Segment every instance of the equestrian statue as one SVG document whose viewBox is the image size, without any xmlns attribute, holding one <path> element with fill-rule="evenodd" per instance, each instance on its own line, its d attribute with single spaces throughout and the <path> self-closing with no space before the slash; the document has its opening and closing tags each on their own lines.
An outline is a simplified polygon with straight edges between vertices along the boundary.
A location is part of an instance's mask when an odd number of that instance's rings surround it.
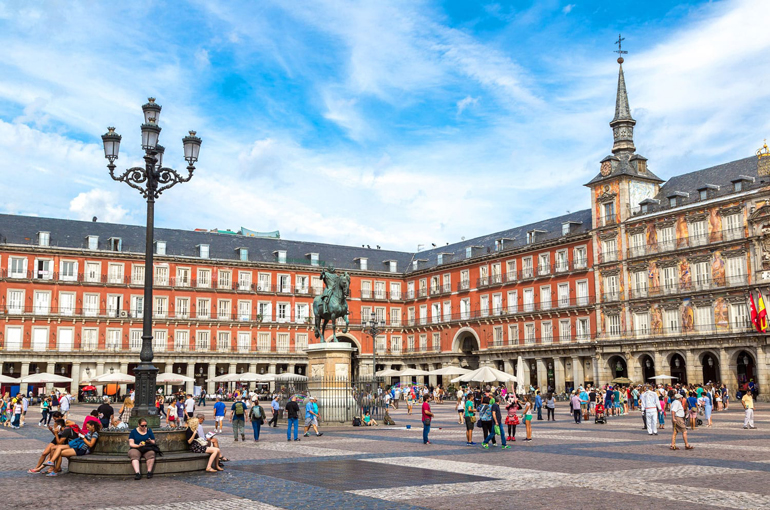
<svg viewBox="0 0 770 510">
<path fill-rule="evenodd" d="M 320 277 L 326 285 L 322 295 L 315 297 L 313 303 L 313 311 L 315 319 L 314 333 L 316 338 L 320 338 L 321 342 L 325 342 L 324 334 L 327 323 L 331 322 L 333 331 L 332 341 L 337 343 L 336 332 L 336 322 L 338 318 L 343 318 L 346 323 L 342 333 L 347 333 L 349 328 L 348 307 L 346 300 L 350 286 L 350 277 L 348 273 L 338 274 L 332 266 L 322 269 Z M 320 324 L 323 318 L 323 325 Z"/>
</svg>

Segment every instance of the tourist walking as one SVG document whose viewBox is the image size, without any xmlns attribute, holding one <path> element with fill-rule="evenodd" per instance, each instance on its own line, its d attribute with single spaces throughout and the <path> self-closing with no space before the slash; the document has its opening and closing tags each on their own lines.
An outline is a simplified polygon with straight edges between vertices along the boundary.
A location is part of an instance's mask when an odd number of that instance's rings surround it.
<svg viewBox="0 0 770 510">
<path fill-rule="evenodd" d="M 537 420 L 541 421 L 543 420 L 542 415 L 542 411 L 543 403 L 541 395 L 539 389 L 536 393 L 535 400 L 535 407 L 537 411 Z"/>
<path fill-rule="evenodd" d="M 463 419 L 464 411 L 464 403 L 462 397 L 458 397 L 457 399 L 457 403 L 456 408 L 458 415 L 458 424 L 462 424 L 464 423 Z"/>
<path fill-rule="evenodd" d="M 252 407 L 250 411 L 249 417 L 252 425 L 254 438 L 255 442 L 259 441 L 260 431 L 261 427 L 264 423 L 265 414 L 263 409 L 259 403 L 258 399 L 255 395 Z"/>
<path fill-rule="evenodd" d="M 239 395 L 231 407 L 231 411 L 230 422 L 232 423 L 234 439 L 237 443 L 239 434 L 242 441 L 245 441 L 245 435 L 244 430 L 246 415 L 246 407 L 242 400 L 242 397 Z"/>
<path fill-rule="evenodd" d="M 200 394 L 199 393 L 198 404 L 200 406 L 206 406 L 206 390 L 202 388 Z"/>
<path fill-rule="evenodd" d="M 478 418 L 480 422 L 482 430 L 482 442 L 488 436 L 490 432 L 493 428 L 494 421 L 493 420 L 490 401 L 489 397 L 485 395 L 482 399 L 481 405 L 479 409 L 479 414 Z"/>
<path fill-rule="evenodd" d="M 429 393 L 424 399 L 422 406 L 423 439 L 423 444 L 431 444 L 429 440 L 429 435 L 433 416 L 430 406 L 430 402 L 433 398 Z"/>
<path fill-rule="evenodd" d="M 476 417 L 475 415 L 476 411 L 473 400 L 470 394 L 469 394 L 465 401 L 464 416 L 463 416 L 466 427 L 466 445 L 469 446 L 475 445 L 472 439 L 473 431 L 476 421 Z"/>
<path fill-rule="evenodd" d="M 185 413 L 185 419 L 188 420 L 194 417 L 194 413 L 196 405 L 192 395 L 188 394 L 186 399 L 184 403 Z"/>
<path fill-rule="evenodd" d="M 689 421 L 690 421 L 691 430 L 695 430 L 698 411 L 698 404 L 697 399 L 694 392 L 689 392 L 686 400 L 687 404 Z"/>
<path fill-rule="evenodd" d="M 531 441 L 532 439 L 531 425 L 532 417 L 532 404 L 530 401 L 530 395 L 524 395 L 524 407 L 522 413 L 522 417 L 525 423 L 526 433 L 526 437 L 524 441 Z"/>
<path fill-rule="evenodd" d="M 293 428 L 294 441 L 299 441 L 298 434 L 298 427 L 299 407 L 296 401 L 296 395 L 294 395 L 286 405 L 285 409 L 287 414 L 287 441 L 291 441 L 291 433 Z"/>
<path fill-rule="evenodd" d="M 50 401 L 48 397 L 44 397 L 41 402 L 41 411 L 42 415 L 41 419 L 38 423 L 38 426 L 47 426 L 50 420 L 49 415 Z"/>
<path fill-rule="evenodd" d="M 652 390 L 650 386 L 647 386 L 644 393 L 641 396 L 640 403 L 642 412 L 645 419 L 647 430 L 649 435 L 657 435 L 658 423 L 658 417 L 661 407 L 658 397 Z"/>
<path fill-rule="evenodd" d="M 743 429 L 757 429 L 754 425 L 754 404 L 753 397 L 750 391 L 746 391 L 741 400 L 743 406 L 745 410 L 745 415 Z"/>
<path fill-rule="evenodd" d="M 684 440 L 685 448 L 689 450 L 694 448 L 688 442 L 687 432 L 685 420 L 685 411 L 682 402 L 682 394 L 676 393 L 670 407 L 673 425 L 671 444 L 670 449 L 675 450 L 679 449 L 676 445 L 676 435 L 681 432 Z"/>
<path fill-rule="evenodd" d="M 711 417 L 713 409 L 712 396 L 710 392 L 705 392 L 702 397 L 703 401 L 702 407 L 704 412 L 704 420 L 706 421 L 708 429 L 712 427 L 712 419 Z"/>
<path fill-rule="evenodd" d="M 305 407 L 305 422 L 304 437 L 309 437 L 309 429 L 312 427 L 317 437 L 324 435 L 318 429 L 318 410 L 316 397 L 311 396 Z"/>
<path fill-rule="evenodd" d="M 502 449 L 510 449 L 506 442 L 506 438 L 501 429 L 502 425 L 502 416 L 499 403 L 493 398 L 490 406 L 493 420 L 493 425 L 491 431 L 484 439 L 482 444 L 483 448 L 487 449 L 489 448 L 488 443 L 495 440 L 496 434 L 501 436 Z"/>
<path fill-rule="evenodd" d="M 280 405 L 279 401 L 280 395 L 275 395 L 271 403 L 272 416 L 268 423 L 268 426 L 272 425 L 274 428 L 278 426 L 277 425 L 280 409 Z"/>
<path fill-rule="evenodd" d="M 110 426 L 112 416 L 114 415 L 114 408 L 110 405 L 108 396 L 103 396 L 103 403 L 97 408 L 99 420 L 102 427 L 104 430 Z M 60 400 L 60 404 L 62 403 Z"/>
<path fill-rule="evenodd" d="M 67 417 L 68 419 L 68 415 L 70 408 L 70 400 L 69 396 L 66 391 L 60 396 L 59 402 L 59 409 L 66 421 Z"/>
<path fill-rule="evenodd" d="M 214 405 L 215 431 L 222 433 L 223 429 L 223 422 L 225 417 L 226 411 L 226 405 L 222 401 L 222 397 L 219 395 L 217 395 L 215 404 Z"/>
<path fill-rule="evenodd" d="M 555 399 L 553 393 L 548 393 L 546 402 L 547 414 L 547 421 L 555 421 Z"/>
<path fill-rule="evenodd" d="M 571 398 L 571 404 L 573 412 L 573 417 L 576 424 L 580 424 L 581 422 L 582 414 L 580 397 L 573 391 Z"/>
<path fill-rule="evenodd" d="M 512 402 L 506 407 L 507 411 L 505 422 L 508 427 L 508 435 L 507 440 L 515 442 L 516 426 L 520 423 L 518 416 L 516 412 L 518 408 L 518 404 L 516 402 Z"/>
</svg>

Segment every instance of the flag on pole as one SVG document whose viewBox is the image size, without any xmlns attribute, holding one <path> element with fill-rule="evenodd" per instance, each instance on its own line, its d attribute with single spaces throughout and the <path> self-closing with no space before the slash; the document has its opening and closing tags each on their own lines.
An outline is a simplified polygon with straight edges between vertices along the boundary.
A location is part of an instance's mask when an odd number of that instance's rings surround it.
<svg viewBox="0 0 770 510">
<path fill-rule="evenodd" d="M 750 290 L 749 292 L 750 314 L 751 321 L 755 328 L 760 331 L 759 319 L 753 296 Z"/>
<path fill-rule="evenodd" d="M 758 310 L 758 328 L 760 332 L 766 332 L 768 328 L 768 324 L 767 313 L 761 291 L 758 291 L 758 304 L 757 302 Z"/>
</svg>

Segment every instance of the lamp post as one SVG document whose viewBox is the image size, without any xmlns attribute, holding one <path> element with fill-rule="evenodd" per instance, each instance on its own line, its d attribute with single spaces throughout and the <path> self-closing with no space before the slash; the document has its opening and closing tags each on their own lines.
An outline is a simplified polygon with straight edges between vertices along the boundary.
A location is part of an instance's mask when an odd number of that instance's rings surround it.
<svg viewBox="0 0 770 510">
<path fill-rule="evenodd" d="M 376 381 L 376 338 L 381 331 L 380 327 L 384 326 L 384 321 L 377 321 L 376 313 L 372 312 L 369 320 L 366 325 L 367 328 L 366 331 L 372 338 L 373 344 L 373 377 Z"/>
<path fill-rule="evenodd" d="M 154 202 L 163 192 L 179 183 L 186 182 L 191 179 L 199 153 L 201 142 L 194 131 L 190 131 L 189 136 L 183 137 L 184 157 L 187 162 L 187 175 L 183 175 L 171 168 L 162 166 L 165 149 L 157 143 L 161 129 L 158 123 L 161 107 L 156 103 L 154 98 L 149 98 L 148 103 L 142 106 L 145 121 L 141 126 L 142 148 L 145 152 L 145 167 L 131 167 L 119 175 L 115 174 L 121 136 L 115 132 L 115 127 L 109 127 L 107 132 L 102 138 L 110 175 L 113 180 L 123 182 L 140 192 L 147 202 L 145 261 L 145 275 L 143 305 L 143 322 L 142 345 L 140 353 L 140 363 L 134 370 L 135 378 L 136 404 L 131 417 L 148 417 L 148 425 L 159 427 L 159 417 L 154 403 L 155 385 L 158 369 L 153 366 L 152 335 L 153 255 L 154 231 Z"/>
</svg>

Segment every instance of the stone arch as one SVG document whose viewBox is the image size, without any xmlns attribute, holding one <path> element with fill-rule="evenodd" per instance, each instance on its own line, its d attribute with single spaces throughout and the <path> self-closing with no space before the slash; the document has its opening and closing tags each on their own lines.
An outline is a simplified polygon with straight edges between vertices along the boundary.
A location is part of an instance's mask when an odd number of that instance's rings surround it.
<svg viewBox="0 0 770 510">
<path fill-rule="evenodd" d="M 624 354 L 614 354 L 609 356 L 606 362 L 606 367 L 609 371 L 610 377 L 610 381 L 618 377 L 628 377 L 629 371 L 628 361 Z M 623 368 L 621 371 L 617 371 L 617 367 L 619 360 Z"/>
<path fill-rule="evenodd" d="M 716 383 L 720 378 L 720 368 L 721 370 L 719 353 L 709 349 L 705 349 L 698 353 L 697 359 L 701 367 L 702 375 L 702 383 L 705 384 L 709 382 Z"/>
<path fill-rule="evenodd" d="M 465 352 L 461 350 L 463 341 L 467 336 L 465 333 L 470 333 L 476 341 L 477 349 L 475 350 L 481 350 L 481 343 L 480 339 L 478 335 L 474 329 L 469 327 L 463 327 L 458 330 L 455 335 L 453 339 L 452 346 L 452 352 L 460 353 Z"/>
<path fill-rule="evenodd" d="M 651 378 L 658 374 L 658 371 L 662 368 L 656 366 L 654 353 L 643 352 L 636 355 L 636 361 L 638 364 L 641 371 L 642 378 L 642 382 L 648 383 L 649 382 L 654 382 Z M 649 361 L 650 367 L 646 366 Z"/>
<path fill-rule="evenodd" d="M 687 357 L 685 351 L 678 350 L 675 350 L 668 352 L 664 355 L 664 359 L 665 363 L 670 365 L 672 361 L 674 356 L 678 354 L 682 359 L 686 361 Z"/>
<path fill-rule="evenodd" d="M 729 357 L 729 362 L 731 366 L 738 364 L 738 358 L 741 353 L 745 353 L 750 355 L 756 364 L 757 356 L 756 349 L 749 347 L 737 347 L 730 352 Z"/>
</svg>

